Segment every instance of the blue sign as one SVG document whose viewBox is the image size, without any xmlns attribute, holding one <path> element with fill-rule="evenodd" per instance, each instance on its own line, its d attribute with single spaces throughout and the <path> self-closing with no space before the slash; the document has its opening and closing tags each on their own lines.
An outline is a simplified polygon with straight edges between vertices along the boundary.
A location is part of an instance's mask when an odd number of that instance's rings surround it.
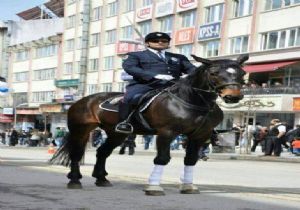
<svg viewBox="0 0 300 210">
<path fill-rule="evenodd" d="M 0 95 L 3 96 L 7 94 L 9 90 L 8 88 L 8 84 L 6 82 L 2 81 L 0 81 Z"/>
<path fill-rule="evenodd" d="M 201 41 L 209 39 L 218 38 L 220 37 L 220 34 L 221 22 L 216 22 L 218 23 L 214 23 L 205 25 L 199 27 L 198 40 Z"/>
</svg>

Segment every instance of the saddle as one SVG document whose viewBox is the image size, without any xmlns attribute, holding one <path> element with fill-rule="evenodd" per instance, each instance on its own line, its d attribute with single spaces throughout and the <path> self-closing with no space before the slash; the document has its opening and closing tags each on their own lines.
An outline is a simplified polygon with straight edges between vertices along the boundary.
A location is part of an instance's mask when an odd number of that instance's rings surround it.
<svg viewBox="0 0 300 210">
<path fill-rule="evenodd" d="M 152 128 L 151 127 L 144 117 L 142 113 L 147 109 L 156 97 L 160 95 L 163 91 L 161 90 L 154 90 L 145 94 L 140 98 L 138 104 L 130 111 L 133 112 L 131 117 L 130 122 L 134 128 L 135 131 L 146 132 L 151 134 L 155 134 L 156 130 Z M 119 112 L 119 104 L 122 99 L 123 101 L 124 94 L 120 94 L 107 99 L 107 100 L 103 101 L 99 106 L 100 109 L 111 112 Z"/>
</svg>

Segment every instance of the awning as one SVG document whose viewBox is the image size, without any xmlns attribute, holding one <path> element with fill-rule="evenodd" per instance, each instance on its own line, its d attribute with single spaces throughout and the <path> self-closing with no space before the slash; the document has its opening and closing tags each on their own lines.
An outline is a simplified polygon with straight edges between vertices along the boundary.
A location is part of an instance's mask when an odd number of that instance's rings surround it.
<svg viewBox="0 0 300 210">
<path fill-rule="evenodd" d="M 300 61 L 287 61 L 283 62 L 277 62 L 273 63 L 257 64 L 249 65 L 242 68 L 247 72 L 252 73 L 257 72 L 261 72 L 274 71 L 282 67 L 285 67 L 291 65 L 295 63 L 300 62 Z"/>
</svg>

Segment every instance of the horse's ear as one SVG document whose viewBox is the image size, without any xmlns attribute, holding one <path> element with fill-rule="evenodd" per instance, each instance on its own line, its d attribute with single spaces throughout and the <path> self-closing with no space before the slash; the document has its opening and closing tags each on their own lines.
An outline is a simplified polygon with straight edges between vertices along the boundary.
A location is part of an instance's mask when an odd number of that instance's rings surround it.
<svg viewBox="0 0 300 210">
<path fill-rule="evenodd" d="M 242 64 L 249 59 L 249 54 L 242 54 L 244 55 L 240 55 L 237 59 L 237 62 L 240 64 Z"/>
<path fill-rule="evenodd" d="M 207 65 L 211 65 L 212 63 L 213 62 L 207 59 L 202 58 L 192 54 L 190 55 L 197 61 Z"/>
</svg>

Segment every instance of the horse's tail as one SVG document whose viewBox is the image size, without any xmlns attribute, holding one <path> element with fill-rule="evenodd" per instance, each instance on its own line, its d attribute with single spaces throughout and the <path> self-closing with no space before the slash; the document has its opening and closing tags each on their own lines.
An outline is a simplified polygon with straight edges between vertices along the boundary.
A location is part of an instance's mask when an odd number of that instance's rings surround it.
<svg viewBox="0 0 300 210">
<path fill-rule="evenodd" d="M 68 132 L 65 137 L 63 139 L 63 143 L 61 147 L 57 150 L 49 161 L 50 165 L 51 164 L 59 165 L 70 166 L 71 163 L 70 152 L 72 149 L 72 145 L 70 139 L 70 135 Z"/>
</svg>

